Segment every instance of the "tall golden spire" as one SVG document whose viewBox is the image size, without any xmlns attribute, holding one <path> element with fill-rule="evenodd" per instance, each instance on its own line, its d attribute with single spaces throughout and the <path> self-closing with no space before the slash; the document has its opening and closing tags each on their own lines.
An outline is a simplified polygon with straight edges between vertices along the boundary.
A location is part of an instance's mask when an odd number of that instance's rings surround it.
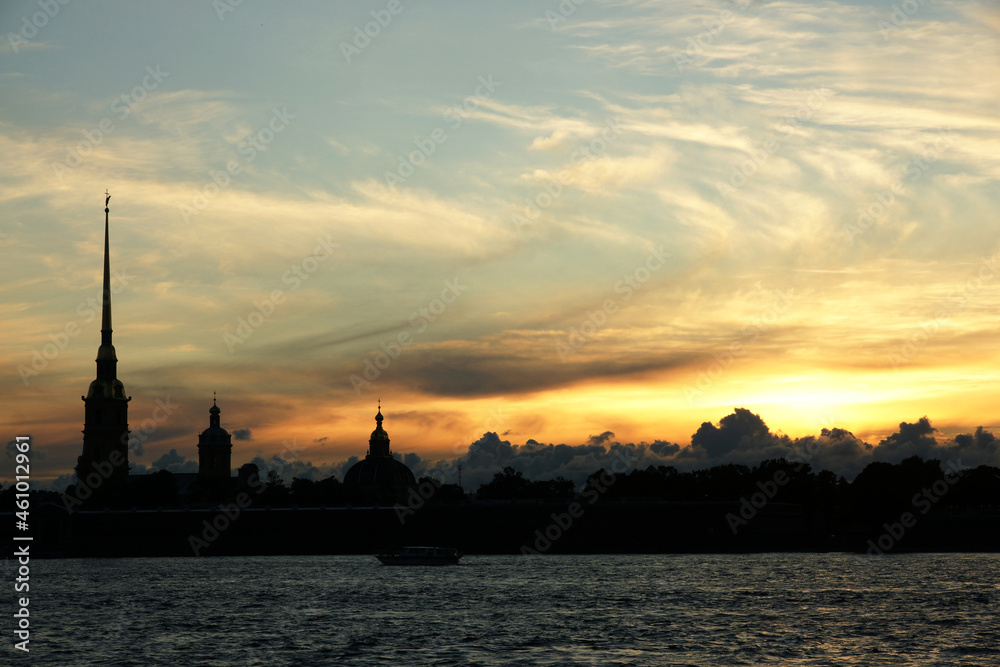
<svg viewBox="0 0 1000 667">
<path fill-rule="evenodd" d="M 106 207 L 104 259 L 103 292 L 102 306 L 102 345 L 112 345 L 111 289 L 110 284 L 109 234 L 109 209 L 108 204 L 110 199 L 110 195 L 106 189 Z"/>
<path fill-rule="evenodd" d="M 117 377 L 117 357 L 112 341 L 110 252 L 109 235 L 109 205 L 110 195 L 106 190 L 105 211 L 105 234 L 101 342 L 96 358 L 97 374 L 96 379 L 90 383 L 87 395 L 83 397 L 85 405 L 85 416 L 83 436 L 83 450 L 76 467 L 77 479 L 91 484 L 93 479 L 108 478 L 108 470 L 113 470 L 113 477 L 118 480 L 127 479 L 129 471 L 128 457 L 130 436 L 128 425 L 128 403 L 132 399 L 125 394 L 124 385 Z"/>
<path fill-rule="evenodd" d="M 102 307 L 102 318 L 101 341 L 97 357 L 97 379 L 106 381 L 109 389 L 116 379 L 116 367 L 117 359 L 115 349 L 112 342 L 111 285 L 110 278 L 109 223 L 109 206 L 110 195 L 106 190 L 104 265 Z"/>
</svg>

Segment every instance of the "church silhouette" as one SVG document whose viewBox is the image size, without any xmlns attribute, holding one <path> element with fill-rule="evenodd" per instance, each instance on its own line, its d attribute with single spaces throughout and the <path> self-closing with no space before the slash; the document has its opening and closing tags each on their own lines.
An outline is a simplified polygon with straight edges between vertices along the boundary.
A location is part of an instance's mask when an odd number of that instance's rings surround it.
<svg viewBox="0 0 1000 667">
<path fill-rule="evenodd" d="M 123 382 L 117 376 L 117 355 L 112 339 L 112 314 L 110 272 L 109 209 L 110 194 L 106 192 L 101 341 L 96 360 L 96 379 L 90 383 L 86 396 L 81 397 L 85 405 L 83 448 L 75 469 L 78 489 L 82 484 L 91 490 L 104 487 L 105 491 L 133 485 L 149 475 L 130 475 L 128 405 L 132 397 L 126 396 Z M 232 436 L 221 424 L 221 411 L 215 397 L 209 411 L 209 425 L 198 437 L 198 473 L 173 473 L 176 496 L 183 497 L 197 494 L 220 498 L 259 479 L 260 471 L 254 463 L 245 463 L 234 477 L 232 466 Z M 417 483 L 412 471 L 390 453 L 388 433 L 382 427 L 383 417 L 379 403 L 375 429 L 371 434 L 367 456 L 346 471 L 344 485 L 357 490 L 359 497 L 395 499 L 405 497 L 406 491 Z"/>
<path fill-rule="evenodd" d="M 896 465 L 874 461 L 850 485 L 828 471 L 815 472 L 795 461 L 769 460 L 754 468 L 730 464 L 685 473 L 669 467 L 594 471 L 578 495 L 566 480 L 528 481 L 510 467 L 498 473 L 470 499 L 461 488 L 425 478 L 416 486 L 412 471 L 393 456 L 380 401 L 366 456 L 346 471 L 342 482 L 333 477 L 317 481 L 295 478 L 287 489 L 273 469 L 264 481 L 253 462 L 232 473 L 233 437 L 223 426 L 217 399 L 208 406 L 209 422 L 198 438 L 198 473 L 129 474 L 129 397 L 117 375 L 118 360 L 112 337 L 108 195 L 106 199 L 101 334 L 96 373 L 85 395 L 84 445 L 76 466 L 77 481 L 56 501 L 40 503 L 33 514 L 34 546 L 42 553 L 78 556 L 244 555 L 370 553 L 416 544 L 457 544 L 467 553 L 736 553 L 750 551 L 867 551 L 873 544 L 885 551 L 1000 551 L 995 489 L 1000 470 L 986 466 L 960 472 L 943 508 L 907 531 L 905 541 L 879 532 L 900 520 L 900 508 L 913 507 L 913 493 L 928 490 L 942 472 L 940 461 L 911 457 Z M 784 496 L 758 503 L 747 499 L 777 486 L 780 473 Z"/>
</svg>

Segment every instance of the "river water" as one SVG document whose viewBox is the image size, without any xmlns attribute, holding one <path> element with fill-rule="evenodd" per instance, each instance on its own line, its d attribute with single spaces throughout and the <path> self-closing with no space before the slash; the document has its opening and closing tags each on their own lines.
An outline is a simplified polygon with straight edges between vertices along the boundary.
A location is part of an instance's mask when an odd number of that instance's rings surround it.
<svg viewBox="0 0 1000 667">
<path fill-rule="evenodd" d="M 1000 554 L 923 554 L 873 557 L 844 554 L 758 554 L 748 555 L 465 556 L 458 567 L 385 567 L 369 556 L 45 560 L 32 561 L 30 600 L 32 631 L 29 656 L 13 649 L 12 632 L 6 631 L 5 664 L 68 665 L 482 665 L 1000 665 Z M 8 561 L 4 579 L 14 580 Z M 8 594 L 4 610 L 14 609 Z"/>
</svg>

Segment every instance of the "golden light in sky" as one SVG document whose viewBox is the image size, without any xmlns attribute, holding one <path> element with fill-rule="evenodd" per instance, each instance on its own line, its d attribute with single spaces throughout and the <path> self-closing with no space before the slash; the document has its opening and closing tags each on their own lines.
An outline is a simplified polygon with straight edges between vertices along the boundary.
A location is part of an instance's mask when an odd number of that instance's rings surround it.
<svg viewBox="0 0 1000 667">
<path fill-rule="evenodd" d="M 225 427 L 236 435 L 233 461 L 293 459 L 302 475 L 339 474 L 350 456 L 363 456 L 380 397 L 393 447 L 420 472 L 438 460 L 462 457 L 486 434 L 496 434 L 469 483 L 512 456 L 557 444 L 529 475 L 577 474 L 613 442 L 648 446 L 640 465 L 709 465 L 687 447 L 698 428 L 744 406 L 793 440 L 843 428 L 874 448 L 906 422 L 929 416 L 942 449 L 958 434 L 1000 424 L 996 346 L 1000 297 L 998 93 L 1000 16 L 990 4 L 924 5 L 904 25 L 894 25 L 882 4 L 587 3 L 555 23 L 537 4 L 461 8 L 413 3 L 361 49 L 352 40 L 367 11 L 350 5 L 298 8 L 244 5 L 218 15 L 211 6 L 151 7 L 142 17 L 69 5 L 31 37 L 19 34 L 20 9 L 0 8 L 7 35 L 0 49 L 2 226 L 0 232 L 4 430 L 35 437 L 38 479 L 65 485 L 80 452 L 83 409 L 77 398 L 93 378 L 100 323 L 103 192 L 109 188 L 116 347 L 133 431 L 144 429 L 141 450 L 130 453 L 135 472 L 190 466 L 216 390 Z M 854 457 L 818 460 L 848 475 L 880 453 L 859 449 Z M 988 447 L 964 453 L 968 462 L 1000 462 Z M 165 420 L 150 422 L 158 400 L 178 405 Z"/>
</svg>

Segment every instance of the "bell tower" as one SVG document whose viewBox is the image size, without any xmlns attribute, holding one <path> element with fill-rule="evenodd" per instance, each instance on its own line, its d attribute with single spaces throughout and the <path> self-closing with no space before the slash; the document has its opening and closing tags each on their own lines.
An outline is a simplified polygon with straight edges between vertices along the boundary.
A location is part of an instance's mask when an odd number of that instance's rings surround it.
<svg viewBox="0 0 1000 667">
<path fill-rule="evenodd" d="M 213 405 L 210 409 L 210 427 L 199 435 L 198 451 L 199 455 L 199 478 L 231 478 L 231 455 L 232 449 L 231 434 L 221 427 L 220 411 L 215 398 L 213 398 Z"/>
<path fill-rule="evenodd" d="M 112 328 L 109 241 L 109 204 L 110 196 L 106 191 L 104 262 L 101 341 L 96 358 L 96 379 L 91 382 L 86 397 L 81 397 L 85 404 L 85 421 L 83 433 L 83 450 L 76 467 L 77 481 L 93 487 L 109 477 L 121 481 L 127 479 L 129 471 L 128 458 L 128 404 L 132 397 L 126 397 L 123 383 L 117 377 L 117 357 L 112 341 Z"/>
</svg>

